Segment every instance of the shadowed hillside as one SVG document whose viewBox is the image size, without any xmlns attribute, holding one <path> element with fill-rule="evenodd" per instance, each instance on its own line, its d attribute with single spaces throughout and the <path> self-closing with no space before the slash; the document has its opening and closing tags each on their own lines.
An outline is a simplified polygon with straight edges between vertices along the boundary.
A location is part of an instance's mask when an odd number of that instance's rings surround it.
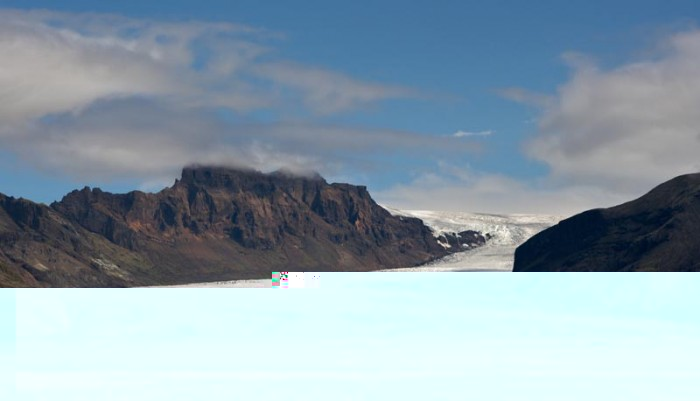
<svg viewBox="0 0 700 401">
<path fill-rule="evenodd" d="M 562 221 L 558 224 L 536 235 L 519 247 L 515 254 L 514 271 L 700 271 L 700 174 L 691 174 L 675 178 L 655 188 L 647 194 L 638 199 L 613 208 L 590 210 Z"/>
</svg>

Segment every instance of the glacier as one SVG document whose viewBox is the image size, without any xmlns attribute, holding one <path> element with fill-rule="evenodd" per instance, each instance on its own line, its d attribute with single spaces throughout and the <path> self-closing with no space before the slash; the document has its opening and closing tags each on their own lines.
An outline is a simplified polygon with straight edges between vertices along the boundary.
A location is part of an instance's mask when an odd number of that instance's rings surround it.
<svg viewBox="0 0 700 401">
<path fill-rule="evenodd" d="M 537 233 L 559 222 L 565 216 L 526 214 L 492 214 L 461 212 L 453 212 L 414 210 L 401 210 L 382 206 L 394 215 L 420 218 L 429 227 L 433 230 L 433 234 L 437 237 L 443 233 L 456 233 L 461 231 L 470 230 L 478 231 L 485 235 L 489 234 L 491 238 L 483 246 L 450 255 L 422 266 L 384 270 L 379 271 L 405 272 L 424 271 L 430 272 L 451 271 L 512 271 L 515 250 L 518 246 Z"/>
</svg>

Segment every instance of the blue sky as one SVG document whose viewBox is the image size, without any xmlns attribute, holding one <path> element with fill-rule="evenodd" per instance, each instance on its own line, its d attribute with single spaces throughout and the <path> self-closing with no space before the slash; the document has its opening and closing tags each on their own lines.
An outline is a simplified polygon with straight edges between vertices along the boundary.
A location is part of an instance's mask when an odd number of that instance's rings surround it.
<svg viewBox="0 0 700 401">
<path fill-rule="evenodd" d="M 694 399 L 697 387 L 700 327 L 695 317 L 700 301 L 696 276 L 647 274 L 594 276 L 581 274 L 510 276 L 491 274 L 326 274 L 320 290 L 121 290 L 2 291 L 4 316 L 11 316 L 12 297 L 16 294 L 17 400 L 93 400 L 98 393 L 102 400 L 202 399 L 371 400 L 399 399 L 482 400 L 647 400 L 670 399 L 681 401 Z M 1 344 L 6 356 L 11 330 L 4 330 Z"/>
<path fill-rule="evenodd" d="M 172 1 L 165 7 L 154 2 L 22 1 L 1 2 L 6 70 L 0 84 L 3 103 L 13 105 L 0 114 L 0 192 L 44 202 L 54 201 L 70 190 L 87 184 L 115 191 L 156 190 L 173 182 L 183 164 L 197 161 L 251 166 L 268 171 L 282 166 L 318 170 L 330 180 L 366 184 L 378 200 L 397 207 L 481 211 L 570 213 L 588 207 L 609 205 L 639 195 L 669 177 L 700 170 L 694 156 L 700 146 L 695 129 L 700 86 L 692 72 L 698 62 L 700 9 L 694 1 L 542 1 L 535 4 L 513 1 L 378 2 L 268 1 Z M 486 134 L 453 136 L 458 132 Z"/>
</svg>

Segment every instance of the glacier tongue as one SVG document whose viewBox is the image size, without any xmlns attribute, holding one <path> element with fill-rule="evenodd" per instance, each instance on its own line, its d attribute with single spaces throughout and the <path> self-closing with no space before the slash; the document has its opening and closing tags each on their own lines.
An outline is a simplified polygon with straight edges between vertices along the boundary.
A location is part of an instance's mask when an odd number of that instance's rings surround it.
<svg viewBox="0 0 700 401">
<path fill-rule="evenodd" d="M 445 233 L 458 232 L 468 230 L 478 231 L 485 235 L 490 233 L 491 237 L 484 246 L 462 252 L 452 254 L 423 266 L 410 268 L 392 269 L 387 271 L 512 271 L 515 248 L 537 233 L 559 222 L 564 216 L 520 214 L 490 214 L 410 210 L 399 210 L 385 207 L 391 214 L 421 218 L 433 231 L 435 236 Z"/>
</svg>

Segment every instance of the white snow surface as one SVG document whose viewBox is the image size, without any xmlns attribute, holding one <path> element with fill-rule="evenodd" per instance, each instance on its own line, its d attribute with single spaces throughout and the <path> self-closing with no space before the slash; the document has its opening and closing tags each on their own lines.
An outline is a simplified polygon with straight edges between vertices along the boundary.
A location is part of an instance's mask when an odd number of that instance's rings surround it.
<svg viewBox="0 0 700 401">
<path fill-rule="evenodd" d="M 483 246 L 450 255 L 425 265 L 417 267 L 393 269 L 380 271 L 408 272 L 427 271 L 431 272 L 448 271 L 512 271 L 515 248 L 537 233 L 557 223 L 565 217 L 561 216 L 524 214 L 492 214 L 411 210 L 399 210 L 384 206 L 392 214 L 398 216 L 407 216 L 420 218 L 425 224 L 431 228 L 436 237 L 443 233 L 456 233 L 468 230 L 478 231 L 483 235 L 490 234 L 491 238 Z"/>
<path fill-rule="evenodd" d="M 271 288 L 271 278 L 266 279 L 261 279 L 239 280 L 225 281 L 205 282 L 177 285 L 154 286 L 160 288 Z"/>
</svg>

